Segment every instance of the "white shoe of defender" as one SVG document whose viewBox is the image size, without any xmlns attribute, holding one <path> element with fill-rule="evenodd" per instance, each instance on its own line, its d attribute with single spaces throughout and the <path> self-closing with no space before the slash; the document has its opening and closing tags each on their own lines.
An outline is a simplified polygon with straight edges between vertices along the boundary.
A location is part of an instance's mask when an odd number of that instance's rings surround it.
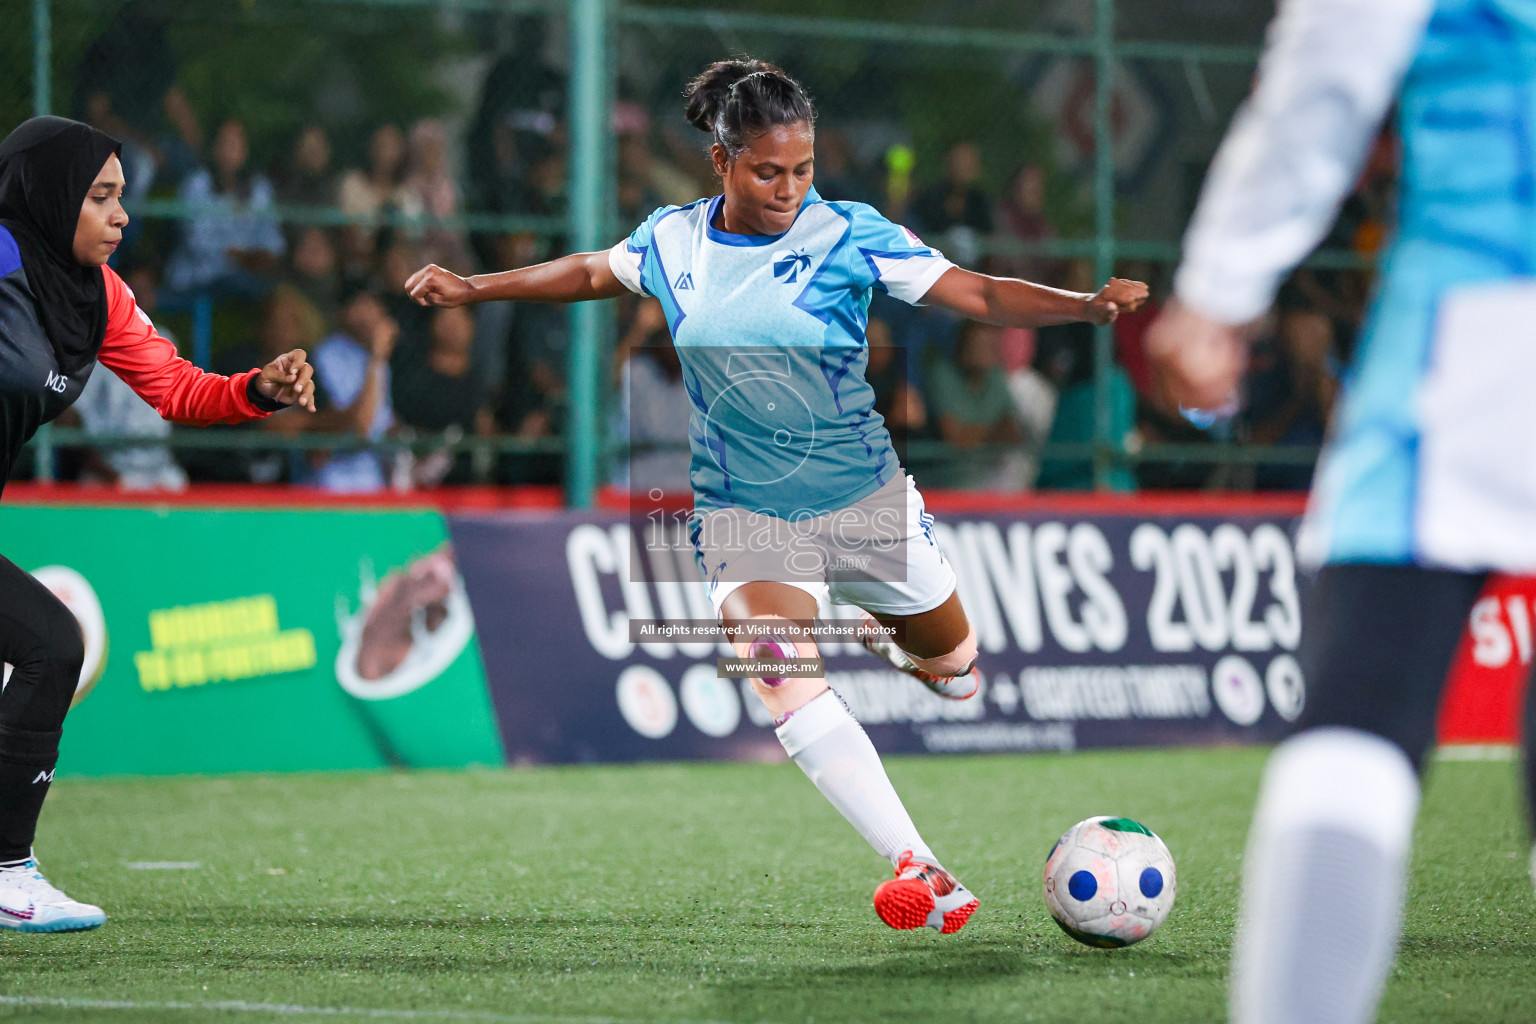
<svg viewBox="0 0 1536 1024">
<path fill-rule="evenodd" d="M 951 700 L 966 700 L 979 691 L 980 679 L 974 660 L 965 673 L 954 676 L 937 676 L 921 669 L 885 634 L 880 631 L 874 618 L 866 614 L 862 619 L 858 635 L 861 644 L 869 651 L 899 670 L 916 678 L 937 695 Z"/>
<path fill-rule="evenodd" d="M 101 908 L 73 900 L 49 882 L 40 871 L 36 859 L 31 859 L 18 866 L 0 868 L 0 927 L 23 932 L 59 932 L 88 930 L 100 927 L 107 917 Z"/>
</svg>

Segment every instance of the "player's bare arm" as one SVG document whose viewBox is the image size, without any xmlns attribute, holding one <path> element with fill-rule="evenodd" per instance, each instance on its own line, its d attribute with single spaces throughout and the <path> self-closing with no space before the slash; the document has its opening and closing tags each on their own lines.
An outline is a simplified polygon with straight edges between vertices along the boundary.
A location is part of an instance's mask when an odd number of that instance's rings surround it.
<svg viewBox="0 0 1536 1024">
<path fill-rule="evenodd" d="M 1148 286 L 1143 282 L 1112 278 L 1096 293 L 1073 292 L 1016 279 L 995 277 L 953 267 L 940 276 L 924 297 L 925 303 L 943 308 L 969 318 L 1001 326 L 1034 328 L 1084 321 L 1099 325 L 1111 323 L 1123 312 L 1133 312 L 1148 299 Z"/>
<path fill-rule="evenodd" d="M 627 291 L 611 270 L 606 252 L 574 254 L 530 267 L 465 278 L 434 264 L 422 268 L 406 280 L 405 289 L 411 299 L 421 305 L 451 307 L 487 301 L 573 302 L 616 297 Z"/>
</svg>

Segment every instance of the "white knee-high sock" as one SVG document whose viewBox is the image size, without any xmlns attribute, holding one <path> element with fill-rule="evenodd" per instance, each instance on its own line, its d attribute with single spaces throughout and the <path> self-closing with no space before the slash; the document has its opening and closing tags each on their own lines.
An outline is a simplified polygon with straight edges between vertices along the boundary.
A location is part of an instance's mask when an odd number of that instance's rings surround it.
<svg viewBox="0 0 1536 1024">
<path fill-rule="evenodd" d="M 1351 729 L 1325 728 L 1307 731 L 1279 745 L 1268 763 L 1244 861 L 1243 905 L 1233 957 L 1231 1011 L 1233 1024 L 1366 1024 L 1371 1021 L 1399 938 L 1410 847 L 1421 787 L 1410 761 L 1400 748 L 1381 737 Z"/>
<path fill-rule="evenodd" d="M 920 859 L 932 861 L 933 856 L 893 788 L 869 738 L 835 693 L 829 690 L 793 713 L 775 732 L 786 751 L 822 793 L 879 854 L 895 864 L 902 853 L 911 850 Z"/>
</svg>

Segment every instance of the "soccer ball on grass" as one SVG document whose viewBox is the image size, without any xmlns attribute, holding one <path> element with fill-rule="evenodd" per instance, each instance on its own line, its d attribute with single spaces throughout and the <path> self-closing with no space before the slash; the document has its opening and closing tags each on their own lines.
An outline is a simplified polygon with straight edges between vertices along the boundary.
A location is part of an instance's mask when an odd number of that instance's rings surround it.
<svg viewBox="0 0 1536 1024">
<path fill-rule="evenodd" d="M 1044 896 L 1050 913 L 1062 930 L 1078 941 L 1101 948 L 1123 947 L 1144 940 L 1167 918 L 1174 902 L 1177 887 L 1174 861 L 1162 840 L 1145 826 L 1129 818 L 1104 816 L 1088 818 L 1069 829 L 1050 851 L 1044 869 Z"/>
</svg>

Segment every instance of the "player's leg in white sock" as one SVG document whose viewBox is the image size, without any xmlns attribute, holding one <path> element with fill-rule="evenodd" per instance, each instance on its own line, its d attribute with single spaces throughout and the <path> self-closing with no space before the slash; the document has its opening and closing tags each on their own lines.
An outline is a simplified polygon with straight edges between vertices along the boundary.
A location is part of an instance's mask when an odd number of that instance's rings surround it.
<svg viewBox="0 0 1536 1024">
<path fill-rule="evenodd" d="M 834 692 L 829 689 L 823 677 L 753 678 L 752 685 L 777 724 L 776 734 L 789 755 L 829 801 L 881 855 L 894 864 L 903 852 L 910 851 L 923 860 L 933 858 L 890 782 L 871 740 Z M 813 640 L 790 640 L 777 646 L 791 647 L 799 658 L 817 658 L 819 650 Z M 770 645 L 742 638 L 733 642 L 742 657 L 762 656 Z M 791 622 L 780 617 L 759 615 L 750 621 L 772 635 L 772 621 Z"/>
<path fill-rule="evenodd" d="M 1243 910 L 1234 951 L 1231 1006 L 1233 1024 L 1363 1024 L 1371 1020 L 1399 938 L 1410 847 L 1420 790 L 1413 764 L 1399 746 L 1372 733 L 1337 727 L 1308 730 L 1279 745 L 1268 763 L 1244 863 Z"/>
<path fill-rule="evenodd" d="M 937 863 L 890 782 L 872 742 L 835 693 L 824 687 L 821 693 L 783 718 L 776 732 L 787 753 L 832 804 L 880 855 L 896 865 L 903 852 L 910 852 L 918 859 Z"/>
</svg>

